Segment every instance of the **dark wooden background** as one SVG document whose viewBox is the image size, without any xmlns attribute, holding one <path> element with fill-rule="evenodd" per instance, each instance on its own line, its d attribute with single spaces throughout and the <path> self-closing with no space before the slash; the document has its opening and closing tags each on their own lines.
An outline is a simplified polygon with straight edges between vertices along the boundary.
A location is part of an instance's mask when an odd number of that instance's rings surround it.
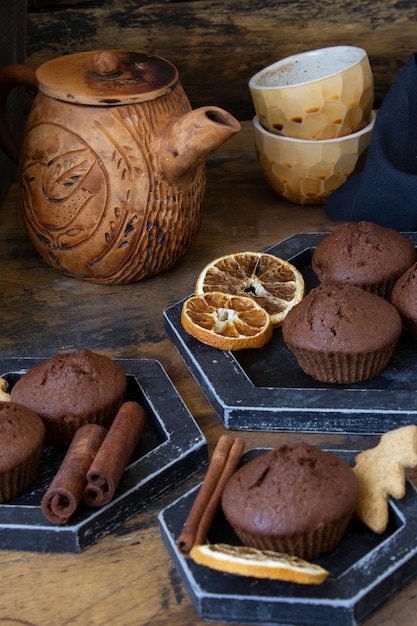
<svg viewBox="0 0 417 626">
<path fill-rule="evenodd" d="M 26 43 L 26 0 L 0 0 L 0 65 L 23 63 L 25 59 Z M 17 135 L 22 135 L 25 118 L 25 99 L 24 88 L 14 89 L 10 95 L 5 107 L 9 123 L 15 130 Z M 2 202 L 11 183 L 16 175 L 16 167 L 0 148 L 0 203 Z"/>
<path fill-rule="evenodd" d="M 362 46 L 367 50 L 375 76 L 376 104 L 380 103 L 387 89 L 394 81 L 410 54 L 417 49 L 417 2 L 410 0 L 134 0 L 28 0 L 27 39 L 27 59 L 34 67 L 51 58 L 77 51 L 107 48 L 122 48 L 159 55 L 167 58 L 178 67 L 182 83 L 193 106 L 216 104 L 225 108 L 241 120 L 250 119 L 254 112 L 247 85 L 251 76 L 262 67 L 291 54 L 319 47 L 342 44 Z"/>
</svg>

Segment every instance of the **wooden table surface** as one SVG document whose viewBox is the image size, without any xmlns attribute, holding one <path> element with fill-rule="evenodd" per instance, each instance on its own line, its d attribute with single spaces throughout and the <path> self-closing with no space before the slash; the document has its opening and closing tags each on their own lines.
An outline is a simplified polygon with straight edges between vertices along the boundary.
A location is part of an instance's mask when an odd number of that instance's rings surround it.
<svg viewBox="0 0 417 626">
<path fill-rule="evenodd" d="M 220 255 L 245 250 L 261 250 L 295 233 L 333 230 L 338 225 L 327 218 L 322 207 L 300 207 L 280 200 L 266 185 L 254 152 L 251 122 L 245 122 L 241 131 L 208 160 L 208 176 L 204 217 L 198 240 L 186 256 L 167 272 L 135 284 L 122 286 L 96 285 L 68 278 L 47 266 L 34 250 L 25 233 L 18 208 L 17 185 L 12 186 L 0 211 L 1 304 L 0 311 L 0 353 L 2 357 L 13 356 L 48 357 L 57 352 L 84 347 L 118 358 L 149 358 L 159 360 L 205 435 L 211 453 L 220 435 L 226 431 L 165 333 L 162 312 L 167 308 L 192 292 L 198 273 L 207 262 Z M 196 626 L 202 623 L 163 545 L 157 520 L 158 511 L 203 479 L 201 471 L 125 523 L 114 532 L 80 554 L 42 554 L 14 551 L 0 551 L 0 624 L 21 624 L 41 626 L 137 625 Z M 351 449 L 376 444 L 373 437 L 321 434 L 240 432 L 248 448 L 305 440 L 313 444 L 336 445 Z M 417 623 L 417 580 L 410 583 L 366 620 L 366 626 L 406 626 Z"/>
</svg>

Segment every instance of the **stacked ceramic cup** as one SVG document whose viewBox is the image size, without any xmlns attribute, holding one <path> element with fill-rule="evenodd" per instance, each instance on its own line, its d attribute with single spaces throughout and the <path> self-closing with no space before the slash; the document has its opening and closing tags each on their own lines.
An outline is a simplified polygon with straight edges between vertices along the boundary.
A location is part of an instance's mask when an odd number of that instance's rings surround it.
<svg viewBox="0 0 417 626">
<path fill-rule="evenodd" d="M 366 50 L 353 46 L 335 46 L 304 52 L 281 60 L 263 69 L 251 78 L 249 85 L 256 113 L 253 122 L 254 126 L 256 151 L 267 181 L 279 195 L 297 204 L 323 204 L 328 196 L 352 174 L 362 166 L 366 150 L 369 144 L 375 117 L 373 110 L 374 92 L 373 76 Z"/>
</svg>

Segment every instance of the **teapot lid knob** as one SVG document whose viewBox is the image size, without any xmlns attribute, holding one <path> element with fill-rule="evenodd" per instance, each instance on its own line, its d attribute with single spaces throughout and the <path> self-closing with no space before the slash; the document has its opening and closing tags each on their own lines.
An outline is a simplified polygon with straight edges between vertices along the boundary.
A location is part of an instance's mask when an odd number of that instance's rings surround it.
<svg viewBox="0 0 417 626">
<path fill-rule="evenodd" d="M 77 104 L 83 104 L 101 106 L 116 106 L 120 104 L 132 104 L 153 100 L 170 92 L 177 86 L 179 80 L 177 68 L 166 59 L 148 54 L 122 50 L 100 50 L 72 54 L 47 61 L 35 71 L 40 91 L 53 98 Z"/>
<path fill-rule="evenodd" d="M 120 73 L 121 63 L 119 56 L 115 52 L 111 51 L 99 51 L 94 54 L 92 61 L 93 67 L 95 73 L 99 76 L 112 76 L 116 75 Z"/>
</svg>

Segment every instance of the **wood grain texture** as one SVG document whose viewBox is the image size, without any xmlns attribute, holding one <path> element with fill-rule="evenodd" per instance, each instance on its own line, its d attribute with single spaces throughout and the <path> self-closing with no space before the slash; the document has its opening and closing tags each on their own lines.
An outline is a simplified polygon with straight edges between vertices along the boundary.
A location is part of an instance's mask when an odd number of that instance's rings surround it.
<svg viewBox="0 0 417 626">
<path fill-rule="evenodd" d="M 200 269 L 216 256 L 245 249 L 261 250 L 294 233 L 334 230 L 338 225 L 327 218 L 322 207 L 302 207 L 279 200 L 266 184 L 254 153 L 252 127 L 248 121 L 241 131 L 209 159 L 207 193 L 202 228 L 196 243 L 185 257 L 169 271 L 132 285 L 120 286 L 94 285 L 65 277 L 46 265 L 33 249 L 26 235 L 18 208 L 16 185 L 12 186 L 6 200 L 0 209 L 0 261 L 2 269 L 0 320 L 0 356 L 50 356 L 57 351 L 85 347 L 119 358 L 156 358 L 160 361 L 207 438 L 211 454 L 220 435 L 226 432 L 165 333 L 162 313 L 169 306 L 191 293 Z M 0 551 L 0 624 L 35 626 L 143 626 L 203 626 L 163 546 L 157 520 L 158 512 L 201 480 L 204 472 L 199 472 L 80 555 L 37 554 L 28 552 Z M 304 440 L 332 448 L 355 449 L 376 444 L 375 437 L 347 435 L 242 432 L 247 448 L 267 447 Z M 414 624 L 417 607 L 417 581 L 413 581 L 369 617 L 362 626 L 401 626 Z"/>
<path fill-rule="evenodd" d="M 26 0 L 16 0 L 14 3 L 6 2 L 0 3 L 0 65 L 23 63 L 25 59 L 26 21 Z M 22 89 L 16 89 L 10 96 L 5 107 L 8 119 L 16 134 L 21 136 L 24 124 L 24 94 Z M 9 186 L 16 174 L 16 167 L 1 149 L 0 152 L 0 202 L 2 202 Z"/>
<path fill-rule="evenodd" d="M 181 80 L 193 107 L 216 104 L 228 110 L 240 120 L 251 119 L 254 112 L 247 85 L 250 78 L 256 71 L 280 58 L 305 50 L 338 44 L 357 45 L 367 50 L 375 78 L 376 103 L 380 103 L 388 88 L 392 84 L 411 53 L 417 49 L 417 4 L 411 0 L 321 0 L 315 3 L 308 0 L 191 0 L 175 2 L 153 0 L 106 0 L 90 3 L 68 0 L 64 6 L 44 0 L 29 3 L 27 30 L 27 61 L 35 66 L 56 56 L 89 49 L 121 48 L 154 54 L 168 58 L 178 67 Z"/>
</svg>

